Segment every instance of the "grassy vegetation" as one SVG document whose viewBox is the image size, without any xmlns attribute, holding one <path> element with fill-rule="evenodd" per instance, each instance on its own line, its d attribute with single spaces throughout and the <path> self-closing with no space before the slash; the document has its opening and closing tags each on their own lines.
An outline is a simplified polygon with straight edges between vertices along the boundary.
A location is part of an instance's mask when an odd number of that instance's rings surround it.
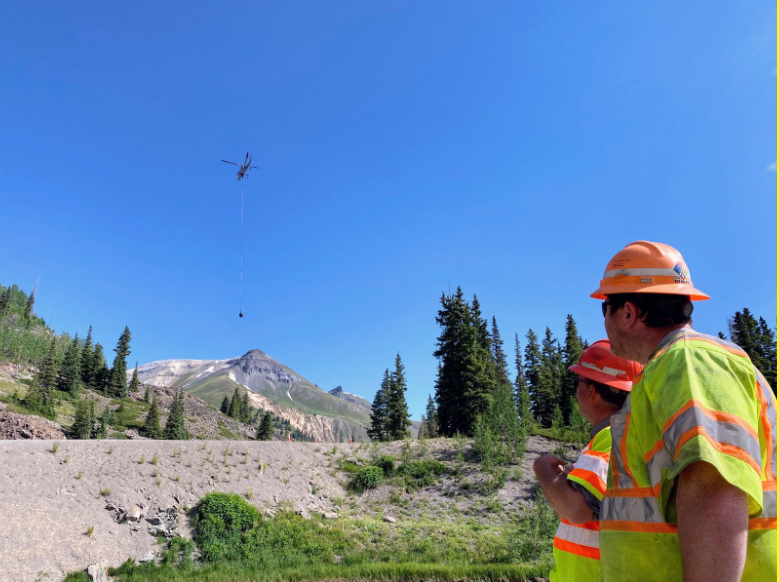
<svg viewBox="0 0 779 582">
<path fill-rule="evenodd" d="M 129 561 L 120 568 L 110 572 L 118 581 L 195 581 L 286 580 L 297 581 L 341 579 L 432 580 L 523 580 L 548 574 L 556 518 L 547 505 L 537 501 L 526 513 L 503 526 L 485 525 L 475 518 L 451 522 L 412 520 L 392 524 L 370 519 L 326 520 L 317 517 L 307 520 L 290 510 L 283 510 L 275 518 L 262 518 L 254 507 L 235 494 L 211 493 L 201 500 L 193 522 L 195 529 L 192 543 L 176 537 L 168 543 L 160 565 L 136 565 Z M 196 545 L 202 557 L 196 562 L 190 557 Z"/>
</svg>

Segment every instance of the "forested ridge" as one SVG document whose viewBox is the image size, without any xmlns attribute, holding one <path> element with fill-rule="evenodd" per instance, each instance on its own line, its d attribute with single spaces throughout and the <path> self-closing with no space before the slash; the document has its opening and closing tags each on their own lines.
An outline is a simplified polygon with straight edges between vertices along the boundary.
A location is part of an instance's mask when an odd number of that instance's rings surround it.
<svg viewBox="0 0 779 582">
<path fill-rule="evenodd" d="M 513 364 L 511 371 L 496 317 L 485 318 L 476 295 L 468 302 L 459 286 L 453 294 L 441 294 L 440 308 L 435 317 L 440 329 L 433 355 L 438 359 L 438 374 L 422 420 L 421 436 L 475 436 L 476 441 L 499 442 L 510 449 L 512 440 L 520 441 L 532 432 L 575 441 L 586 440 L 590 426 L 578 412 L 573 374 L 567 369 L 576 363 L 589 342 L 580 336 L 573 315 L 566 316 L 563 340 L 556 338 L 548 325 L 541 337 L 531 328 L 525 333 L 522 342 L 518 333 L 514 333 Z M 762 317 L 756 318 L 745 308 L 726 320 L 728 334 L 718 332 L 721 338 L 730 340 L 742 347 L 776 392 L 776 335 Z M 407 388 L 404 377 L 400 393 L 395 387 L 399 376 L 397 370 L 391 374 L 387 369 L 373 404 L 374 427 L 369 433 L 372 439 L 381 441 L 402 439 L 405 435 L 384 428 L 393 423 L 393 417 L 404 418 L 405 401 L 398 403 Z M 390 406 L 388 394 L 395 394 L 396 403 Z"/>
</svg>

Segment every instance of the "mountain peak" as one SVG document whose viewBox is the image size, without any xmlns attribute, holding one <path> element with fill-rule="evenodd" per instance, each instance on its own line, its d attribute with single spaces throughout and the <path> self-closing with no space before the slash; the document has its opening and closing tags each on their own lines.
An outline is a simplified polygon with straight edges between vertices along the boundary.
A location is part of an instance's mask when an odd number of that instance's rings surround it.
<svg viewBox="0 0 779 582">
<path fill-rule="evenodd" d="M 238 359 L 245 360 L 264 359 L 270 357 L 266 353 L 261 350 L 257 349 L 251 349 Z"/>
<path fill-rule="evenodd" d="M 337 386 L 337 387 L 329 391 L 329 394 L 336 396 L 340 394 L 344 393 L 342 386 Z"/>
</svg>

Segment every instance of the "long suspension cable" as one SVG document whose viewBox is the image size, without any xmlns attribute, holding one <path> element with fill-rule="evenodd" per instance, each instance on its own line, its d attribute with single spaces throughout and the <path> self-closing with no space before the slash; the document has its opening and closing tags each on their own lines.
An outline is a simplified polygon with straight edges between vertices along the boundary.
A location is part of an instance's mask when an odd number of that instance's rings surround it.
<svg viewBox="0 0 779 582">
<path fill-rule="evenodd" d="M 240 297 L 239 314 L 242 314 L 243 290 L 243 266 L 244 244 L 244 190 L 241 186 L 241 199 L 240 222 Z"/>
</svg>

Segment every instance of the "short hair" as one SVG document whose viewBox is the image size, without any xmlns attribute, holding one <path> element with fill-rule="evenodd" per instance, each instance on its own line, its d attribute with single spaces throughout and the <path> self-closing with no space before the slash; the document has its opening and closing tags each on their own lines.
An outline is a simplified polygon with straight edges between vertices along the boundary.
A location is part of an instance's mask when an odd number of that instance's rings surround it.
<svg viewBox="0 0 779 582">
<path fill-rule="evenodd" d="M 651 293 L 626 293 L 624 294 L 611 294 L 607 296 L 608 303 L 611 307 L 612 313 L 624 306 L 628 302 L 633 303 L 641 312 L 639 318 L 649 328 L 667 328 L 682 324 L 689 324 L 692 320 L 693 305 L 688 295 L 657 294 Z"/>
<path fill-rule="evenodd" d="M 581 375 L 580 379 L 592 386 L 605 402 L 621 410 L 630 392 L 614 388 L 602 383 L 591 380 Z"/>
</svg>

